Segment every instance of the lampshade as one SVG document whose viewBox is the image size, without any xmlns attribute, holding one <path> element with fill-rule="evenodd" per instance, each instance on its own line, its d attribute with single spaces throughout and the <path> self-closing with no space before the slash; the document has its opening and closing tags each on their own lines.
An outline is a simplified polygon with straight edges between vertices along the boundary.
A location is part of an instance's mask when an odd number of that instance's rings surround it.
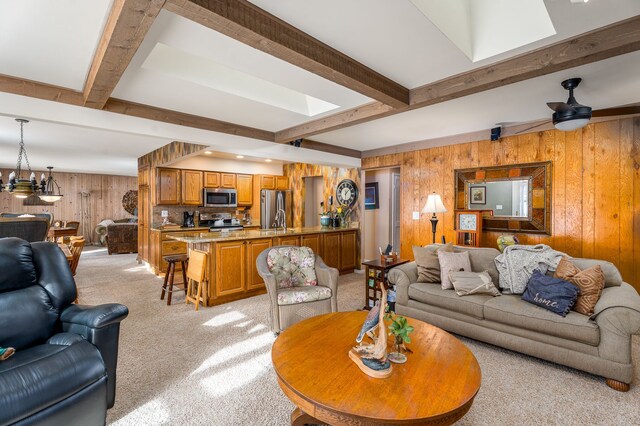
<svg viewBox="0 0 640 426">
<path fill-rule="evenodd" d="M 439 195 L 434 192 L 429 195 L 426 203 L 422 211 L 424 213 L 443 213 L 447 211 L 441 199 L 440 195 Z"/>
</svg>

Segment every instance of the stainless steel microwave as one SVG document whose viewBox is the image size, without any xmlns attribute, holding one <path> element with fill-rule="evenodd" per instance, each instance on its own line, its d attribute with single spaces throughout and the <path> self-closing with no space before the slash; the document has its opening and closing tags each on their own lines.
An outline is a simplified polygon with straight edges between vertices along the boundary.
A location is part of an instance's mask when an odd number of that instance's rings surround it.
<svg viewBox="0 0 640 426">
<path fill-rule="evenodd" d="M 237 207 L 237 191 L 234 189 L 210 188 L 204 188 L 204 194 L 203 198 L 204 202 L 204 207 Z"/>
</svg>

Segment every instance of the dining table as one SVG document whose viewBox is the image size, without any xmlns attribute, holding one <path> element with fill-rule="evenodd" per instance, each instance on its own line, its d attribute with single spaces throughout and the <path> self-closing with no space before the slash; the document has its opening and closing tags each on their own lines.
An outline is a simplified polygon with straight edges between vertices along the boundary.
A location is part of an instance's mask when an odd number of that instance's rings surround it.
<svg viewBox="0 0 640 426">
<path fill-rule="evenodd" d="M 54 242 L 60 237 L 64 237 L 73 236 L 77 235 L 78 228 L 72 227 L 52 227 L 48 230 L 48 240 Z"/>
</svg>

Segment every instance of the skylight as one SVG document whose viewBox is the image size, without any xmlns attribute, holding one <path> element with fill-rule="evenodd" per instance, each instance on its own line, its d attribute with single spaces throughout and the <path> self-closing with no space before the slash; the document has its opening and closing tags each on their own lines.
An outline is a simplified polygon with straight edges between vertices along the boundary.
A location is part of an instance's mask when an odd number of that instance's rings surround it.
<svg viewBox="0 0 640 426">
<path fill-rule="evenodd" d="M 413 4 L 457 46 L 473 63 L 531 43 L 556 34 L 543 0 L 449 0 L 445 2 L 440 0 L 411 0 Z"/>
<path fill-rule="evenodd" d="M 194 55 L 158 42 L 143 63 L 142 68 L 162 73 L 176 78 L 247 99 L 283 109 L 310 117 L 338 108 L 339 106 L 311 96 L 267 81 L 243 72 L 238 71 L 204 57 Z"/>
</svg>

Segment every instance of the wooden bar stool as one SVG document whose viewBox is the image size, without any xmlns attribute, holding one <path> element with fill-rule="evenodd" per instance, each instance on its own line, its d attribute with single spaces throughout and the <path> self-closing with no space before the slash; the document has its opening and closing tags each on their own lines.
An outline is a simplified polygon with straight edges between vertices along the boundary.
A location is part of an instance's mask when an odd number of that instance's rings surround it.
<svg viewBox="0 0 640 426">
<path fill-rule="evenodd" d="M 181 284 L 183 285 L 183 289 L 177 289 L 177 291 L 187 291 L 187 278 L 186 273 L 189 257 L 185 254 L 181 255 L 172 255 L 163 257 L 163 260 L 168 262 L 168 266 L 164 281 L 163 288 L 162 286 L 161 300 L 163 300 L 166 292 L 168 293 L 167 300 L 167 305 L 171 305 L 172 294 L 174 290 L 174 286 Z M 176 265 L 177 261 L 181 263 L 183 281 L 178 283 L 174 283 L 174 278 Z"/>
<path fill-rule="evenodd" d="M 187 272 L 188 286 L 185 303 L 187 304 L 191 302 L 195 304 L 195 310 L 198 312 L 200 301 L 205 308 L 207 304 L 209 289 L 207 274 L 208 260 L 208 254 L 203 251 L 193 249 L 190 252 Z"/>
</svg>

